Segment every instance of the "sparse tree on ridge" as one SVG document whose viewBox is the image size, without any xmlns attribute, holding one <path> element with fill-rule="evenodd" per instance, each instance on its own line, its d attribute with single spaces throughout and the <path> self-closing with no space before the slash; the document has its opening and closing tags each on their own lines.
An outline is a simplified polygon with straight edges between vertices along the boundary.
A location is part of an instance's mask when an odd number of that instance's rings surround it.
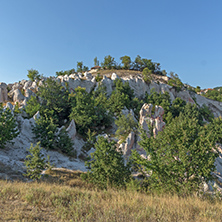
<svg viewBox="0 0 222 222">
<path fill-rule="evenodd" d="M 96 56 L 94 59 L 94 66 L 99 66 L 99 61 Z"/>
<path fill-rule="evenodd" d="M 123 65 L 123 69 L 129 70 L 131 66 L 131 58 L 130 57 L 125 55 L 126 56 L 123 56 L 120 58 L 121 62 Z"/>
<path fill-rule="evenodd" d="M 109 55 L 107 56 L 105 56 L 104 61 L 105 62 L 101 63 L 102 67 L 104 68 L 111 69 L 116 67 L 116 63 L 113 57 Z"/>
<path fill-rule="evenodd" d="M 82 72 L 83 70 L 83 62 L 81 61 L 82 62 L 77 62 L 77 72 Z"/>
<path fill-rule="evenodd" d="M 41 76 L 38 71 L 39 70 L 31 69 L 29 70 L 28 71 L 27 77 L 32 81 L 37 80 L 35 79 L 39 80 L 41 77 Z"/>
</svg>

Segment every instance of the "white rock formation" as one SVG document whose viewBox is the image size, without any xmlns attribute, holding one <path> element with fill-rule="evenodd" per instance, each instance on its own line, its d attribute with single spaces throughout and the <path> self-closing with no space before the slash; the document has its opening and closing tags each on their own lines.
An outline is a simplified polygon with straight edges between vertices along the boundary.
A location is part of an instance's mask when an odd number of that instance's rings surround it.
<svg viewBox="0 0 222 222">
<path fill-rule="evenodd" d="M 77 133 L 76 128 L 76 126 L 74 120 L 72 120 L 69 126 L 66 130 L 68 134 L 72 141 L 74 141 L 76 137 L 76 131 Z"/>
<path fill-rule="evenodd" d="M 13 102 L 22 102 L 25 98 L 25 97 L 21 92 L 19 89 L 14 89 L 16 90 L 11 90 L 9 93 L 10 97 L 12 97 Z"/>
<path fill-rule="evenodd" d="M 2 103 L 8 101 L 8 97 L 7 84 L 2 82 L 0 82 L 0 103 Z"/>
</svg>

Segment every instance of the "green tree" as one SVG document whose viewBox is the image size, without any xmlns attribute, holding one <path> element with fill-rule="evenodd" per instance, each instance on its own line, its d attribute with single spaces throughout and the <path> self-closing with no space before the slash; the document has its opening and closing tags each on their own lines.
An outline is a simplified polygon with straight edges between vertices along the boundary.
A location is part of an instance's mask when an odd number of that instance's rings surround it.
<svg viewBox="0 0 222 222">
<path fill-rule="evenodd" d="M 83 70 L 83 62 L 81 61 L 82 62 L 77 62 L 77 72 L 82 72 Z"/>
<path fill-rule="evenodd" d="M 94 59 L 94 66 L 99 66 L 99 61 L 96 56 Z"/>
<path fill-rule="evenodd" d="M 54 122 L 55 123 L 60 125 L 58 126 L 62 126 L 64 124 L 64 120 L 68 118 L 70 114 L 71 110 L 71 106 L 69 100 L 69 91 L 62 86 L 61 84 L 54 80 L 50 78 L 48 78 L 44 83 L 43 85 L 39 87 L 39 91 L 37 93 L 37 97 L 39 98 L 31 98 L 27 103 L 26 112 L 31 116 L 36 113 L 36 109 L 40 111 L 40 115 L 43 116 L 46 114 L 52 117 Z"/>
<path fill-rule="evenodd" d="M 89 68 L 87 66 L 83 66 L 83 67 L 82 71 L 84 72 L 89 71 Z"/>
<path fill-rule="evenodd" d="M 126 56 L 123 56 L 120 58 L 121 62 L 123 65 L 123 69 L 129 70 L 131 66 L 131 58 L 130 57 L 125 55 Z"/>
<path fill-rule="evenodd" d="M 217 156 L 218 156 L 215 145 L 215 141 L 206 127 L 200 126 L 197 119 L 193 118 L 188 118 L 188 116 L 179 114 L 181 115 L 175 118 L 162 132 L 159 132 L 155 139 L 152 135 L 149 139 L 144 132 L 142 135 L 142 140 L 140 144 L 150 157 L 150 160 L 142 159 L 138 154 L 134 152 L 134 156 L 136 163 L 140 165 L 146 173 L 150 174 L 150 189 L 164 190 L 170 192 L 187 192 L 198 191 L 203 181 L 207 182 L 213 179 L 213 175 L 212 173 L 215 169 L 214 163 Z M 153 133 L 151 129 L 149 133 Z"/>
<path fill-rule="evenodd" d="M 28 72 L 27 77 L 32 81 L 37 80 L 35 79 L 39 80 L 41 76 L 38 71 L 34 69 L 32 69 L 28 70 Z"/>
<path fill-rule="evenodd" d="M 123 142 L 124 142 L 131 131 L 132 131 L 136 132 L 137 126 L 137 124 L 134 119 L 132 115 L 133 114 L 128 114 L 126 117 L 123 113 L 119 118 L 115 120 L 115 124 L 116 124 L 118 128 L 115 134 L 116 134 L 117 138 Z"/>
<path fill-rule="evenodd" d="M 95 152 L 91 154 L 92 158 L 90 161 L 86 162 L 86 166 L 91 170 L 86 173 L 87 174 L 82 174 L 82 178 L 92 183 L 97 185 L 98 187 L 103 189 L 111 186 L 112 187 L 125 187 L 126 183 L 130 180 L 131 171 L 130 170 L 130 165 L 128 164 L 125 166 L 123 157 L 121 152 L 116 150 L 116 146 L 114 141 L 110 142 L 106 139 L 102 137 L 99 137 L 97 142 L 95 143 L 95 147 L 96 151 Z"/>
<path fill-rule="evenodd" d="M 178 75 L 173 73 L 174 72 L 170 72 L 170 80 L 168 82 L 169 85 L 174 87 L 176 90 L 178 92 L 182 90 L 183 84 L 180 79 Z"/>
<path fill-rule="evenodd" d="M 13 140 L 19 134 L 17 126 L 16 121 L 10 109 L 9 108 L 5 109 L 3 107 L 1 103 L 0 106 L 0 148 L 4 148 L 7 142 Z"/>
<path fill-rule="evenodd" d="M 109 55 L 107 57 L 106 55 L 102 64 L 101 62 L 101 66 L 104 68 L 108 69 L 112 69 L 116 67 L 116 63 L 113 57 Z"/>
<path fill-rule="evenodd" d="M 149 59 L 144 58 L 143 60 L 142 58 L 142 69 L 148 68 L 148 70 L 149 70 L 153 73 L 155 70 L 155 64 Z"/>
<path fill-rule="evenodd" d="M 201 91 L 200 85 L 199 87 L 198 85 L 195 89 L 196 94 L 197 93 Z"/>
<path fill-rule="evenodd" d="M 144 67 L 142 74 L 143 78 L 146 83 L 150 84 L 152 79 L 152 71 L 150 70 L 146 67 L 145 69 Z"/>
<path fill-rule="evenodd" d="M 34 148 L 32 143 L 31 146 L 28 150 L 30 154 L 26 156 L 25 163 L 27 173 L 24 175 L 34 180 L 38 180 L 41 178 L 41 174 L 43 170 L 47 168 L 49 166 L 49 162 L 48 160 L 48 164 L 46 163 L 46 159 L 45 159 L 43 154 L 41 152 L 42 148 L 40 146 L 40 142 L 39 141 L 35 147 L 34 145 Z M 47 158 L 49 159 L 49 157 Z"/>
<path fill-rule="evenodd" d="M 143 62 L 141 56 L 137 55 L 136 59 L 135 57 L 134 66 L 133 64 L 134 70 L 142 71 L 140 70 L 142 70 Z"/>
<path fill-rule="evenodd" d="M 105 105 L 107 103 L 107 99 L 105 95 L 102 91 L 100 92 L 95 92 L 94 94 L 90 94 L 86 92 L 84 88 L 79 87 L 75 91 L 75 96 L 74 94 L 75 102 L 70 115 L 70 119 L 74 119 L 75 123 L 76 123 L 78 132 L 84 135 L 87 132 L 88 128 L 92 130 L 94 130 L 99 127 L 106 126 L 110 125 L 110 124 L 112 120 L 111 116 L 107 111 Z"/>
<path fill-rule="evenodd" d="M 36 122 L 36 124 L 33 128 L 33 132 L 35 135 L 35 139 L 39 140 L 41 144 L 41 146 L 45 148 L 45 149 L 54 150 L 60 151 L 67 154 L 71 154 L 73 144 L 66 131 L 64 128 L 60 130 L 58 129 L 58 125 L 55 124 L 52 117 L 48 117 L 45 113 L 45 115 L 40 117 Z"/>
</svg>

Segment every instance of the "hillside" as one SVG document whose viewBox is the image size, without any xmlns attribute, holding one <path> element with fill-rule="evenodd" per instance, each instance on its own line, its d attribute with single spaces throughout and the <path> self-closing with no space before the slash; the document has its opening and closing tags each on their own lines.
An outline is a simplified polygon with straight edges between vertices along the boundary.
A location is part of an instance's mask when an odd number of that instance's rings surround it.
<svg viewBox="0 0 222 222">
<path fill-rule="evenodd" d="M 142 126 L 146 130 L 148 130 L 146 114 L 142 113 L 150 113 L 152 121 L 154 124 L 154 135 L 163 130 L 168 120 L 166 114 L 170 112 L 167 107 L 164 107 L 161 103 L 161 95 L 165 96 L 171 104 L 178 98 L 187 103 L 196 105 L 205 112 L 201 118 L 207 120 L 209 113 L 206 114 L 204 106 L 209 108 L 215 117 L 222 116 L 222 105 L 220 102 L 211 100 L 197 94 L 184 85 L 179 91 L 176 86 L 167 84 L 171 78 L 152 74 L 152 79 L 150 83 L 145 83 L 141 72 L 129 70 L 101 70 L 92 74 L 86 71 L 83 75 L 79 73 L 51 78 L 67 90 L 72 95 L 78 87 L 85 88 L 85 98 L 87 102 L 100 97 L 87 97 L 97 90 L 99 87 L 104 86 L 106 91 L 106 95 L 109 100 L 105 102 L 110 103 L 113 93 L 116 89 L 118 80 L 121 80 L 118 87 L 126 87 L 126 94 L 133 93 L 132 102 L 121 103 L 120 108 L 118 108 L 118 112 L 114 110 L 114 120 L 108 124 L 103 120 L 95 126 L 89 125 L 89 128 L 96 131 L 96 135 L 102 135 L 113 140 L 118 141 L 116 135 L 117 126 L 114 122 L 122 113 L 126 116 L 129 114 L 133 116 L 134 120 Z M 38 98 L 38 90 L 43 87 L 48 78 L 43 79 L 32 81 L 28 80 L 24 80 L 11 84 L 0 83 L 0 102 L 3 102 L 4 106 L 15 112 L 15 116 L 19 130 L 19 134 L 12 142 L 15 144 L 7 143 L 5 149 L 0 149 L 1 178 L 7 179 L 23 178 L 22 174 L 25 172 L 24 164 L 24 160 L 28 153 L 26 148 L 29 148 L 31 143 L 35 143 L 38 141 L 33 134 L 32 129 L 41 115 L 37 114 L 31 119 L 27 107 L 34 108 L 29 102 L 31 98 Z M 65 127 L 66 131 L 73 143 L 72 151 L 76 153 L 72 158 L 58 150 L 43 150 L 44 156 L 49 155 L 52 164 L 56 167 L 62 167 L 74 170 L 87 171 L 84 165 L 84 161 L 91 152 L 94 152 L 93 144 L 89 145 L 86 138 L 87 127 L 83 128 L 83 126 L 77 116 L 81 114 L 76 111 L 77 115 L 75 114 L 72 121 L 65 119 L 60 119 L 57 126 L 59 130 Z M 137 150 L 141 156 L 146 156 L 146 152 L 138 145 L 138 135 L 130 131 L 123 136 L 125 142 L 119 145 L 124 155 L 124 159 L 128 159 L 132 150 Z M 221 156 L 216 159 L 218 175 L 217 176 L 219 180 L 222 172 L 221 163 Z M 154 95 L 159 96 L 160 102 L 155 102 Z M 146 105 L 146 100 L 154 104 Z M 34 115 L 38 110 L 30 112 Z M 57 100 L 54 94 L 53 99 Z M 174 106 L 170 109 L 177 109 Z M 112 99 L 117 99 L 114 95 Z M 80 118 L 87 118 L 86 116 Z"/>
</svg>

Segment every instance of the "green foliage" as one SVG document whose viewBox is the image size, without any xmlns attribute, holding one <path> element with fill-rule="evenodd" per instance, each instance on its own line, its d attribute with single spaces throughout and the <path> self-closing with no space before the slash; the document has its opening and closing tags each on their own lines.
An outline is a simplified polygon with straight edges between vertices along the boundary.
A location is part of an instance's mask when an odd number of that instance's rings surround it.
<svg viewBox="0 0 222 222">
<path fill-rule="evenodd" d="M 80 87 L 75 90 L 76 92 L 74 96 L 75 100 L 75 104 L 72 109 L 72 111 L 69 118 L 74 119 L 74 120 L 77 126 L 77 129 L 79 133 L 85 135 L 88 129 L 88 128 L 92 130 L 96 129 L 98 127 L 105 126 L 105 127 L 110 125 L 112 120 L 112 119 L 111 115 L 107 112 L 105 105 L 107 103 L 107 99 L 106 96 L 103 91 L 97 92 L 97 91 L 92 94 L 87 93 L 83 88 Z"/>
<path fill-rule="evenodd" d="M 108 109 L 113 113 L 120 113 L 123 108 L 125 107 L 129 109 L 132 108 L 136 108 L 132 106 L 133 104 L 132 102 L 134 98 L 134 93 L 133 89 L 131 89 L 128 82 L 123 83 L 121 79 L 116 79 L 114 82 L 115 90 L 113 90 L 111 95 L 109 99 L 108 100 Z M 136 105 L 136 101 L 134 101 L 134 105 Z"/>
<path fill-rule="evenodd" d="M 33 132 L 35 135 L 35 139 L 40 140 L 41 144 L 41 146 L 47 149 L 60 151 L 64 153 L 71 154 L 73 144 L 67 133 L 64 128 L 59 131 L 57 127 L 59 126 L 54 123 L 54 122 L 52 117 L 48 117 L 45 113 L 45 115 L 40 117 L 36 122 L 35 128 L 34 126 L 33 128 Z"/>
<path fill-rule="evenodd" d="M 94 66 L 99 66 L 99 61 L 96 56 L 94 59 Z"/>
<path fill-rule="evenodd" d="M 28 71 L 27 77 L 32 81 L 37 80 L 39 80 L 41 76 L 37 70 L 31 69 L 29 70 Z"/>
<path fill-rule="evenodd" d="M 61 84 L 54 80 L 50 78 L 48 78 L 44 83 L 43 85 L 39 87 L 39 91 L 37 93 L 37 97 L 39 98 L 31 97 L 31 98 L 27 103 L 26 111 L 29 115 L 30 117 L 34 115 L 37 111 L 40 111 L 40 115 L 43 116 L 46 114 L 51 117 L 53 118 L 54 123 L 59 124 L 59 126 L 62 126 L 64 122 L 64 119 L 68 119 L 71 110 L 71 106 L 69 102 L 69 94 L 68 90 L 64 88 Z"/>
<path fill-rule="evenodd" d="M 128 70 L 130 69 L 131 65 L 131 58 L 130 57 L 125 55 L 126 56 L 123 56 L 120 58 L 121 62 L 123 65 L 123 67 L 121 68 Z"/>
<path fill-rule="evenodd" d="M 1 103 L 0 106 L 0 148 L 4 148 L 7 142 L 13 140 L 19 133 L 18 131 L 16 122 L 14 117 L 9 108 L 5 109 L 3 107 Z"/>
<path fill-rule="evenodd" d="M 222 88 L 220 87 L 221 88 L 212 89 L 214 90 L 209 90 L 204 94 L 202 94 L 204 97 L 214 100 L 222 102 Z"/>
<path fill-rule="evenodd" d="M 41 177 L 41 173 L 44 169 L 48 168 L 50 164 L 49 161 L 49 156 L 48 159 L 48 163 L 46 163 L 46 159 L 45 159 L 43 154 L 41 152 L 42 148 L 40 146 L 40 142 L 39 141 L 35 147 L 34 145 L 34 148 L 32 143 L 31 146 L 28 150 L 30 154 L 26 156 L 25 163 L 26 168 L 27 172 L 25 175 L 26 176 L 34 180 L 39 180 Z"/>
<path fill-rule="evenodd" d="M 156 138 L 152 137 L 148 138 L 144 132 L 142 135 L 142 140 L 140 144 L 150 157 L 150 160 L 142 159 L 138 154 L 134 152 L 134 156 L 135 162 L 141 166 L 145 172 L 151 175 L 149 179 L 150 181 L 150 189 L 164 190 L 170 192 L 190 192 L 198 190 L 203 181 L 207 182 L 213 179 L 212 173 L 215 169 L 214 161 L 218 155 L 212 148 L 215 147 L 215 142 L 214 138 L 207 128 L 199 125 L 198 119 L 185 115 L 181 115 L 175 118 L 171 123 L 167 125 L 164 131 L 158 133 Z"/>
<path fill-rule="evenodd" d="M 69 70 L 63 71 L 64 70 L 56 72 L 56 77 L 61 76 L 63 76 L 68 75 L 68 76 L 74 73 L 75 73 L 75 69 L 74 68 Z"/>
<path fill-rule="evenodd" d="M 40 109 L 41 106 L 39 101 L 38 101 L 37 97 L 33 96 L 30 96 L 32 97 L 28 100 L 27 105 L 25 108 L 26 113 L 28 114 L 30 118 L 34 116 Z"/>
<path fill-rule="evenodd" d="M 109 55 L 107 56 L 105 56 L 104 60 L 101 64 L 102 67 L 106 69 L 112 69 L 116 67 L 116 63 L 113 57 Z"/>
<path fill-rule="evenodd" d="M 115 120 L 115 124 L 119 127 L 118 128 L 116 132 L 116 135 L 119 140 L 121 140 L 121 142 L 124 142 L 131 131 L 134 131 L 135 133 L 137 126 L 137 124 L 134 119 L 132 115 L 133 114 L 128 114 L 126 117 L 123 113 L 119 118 Z"/>
<path fill-rule="evenodd" d="M 95 78 L 96 82 L 100 82 L 103 78 L 100 74 L 97 73 L 96 77 Z"/>
<path fill-rule="evenodd" d="M 90 182 L 95 184 L 100 188 L 105 189 L 103 188 L 114 187 L 125 187 L 126 183 L 130 180 L 131 171 L 130 173 L 130 166 L 129 164 L 125 166 L 124 164 L 124 160 L 122 156 L 122 153 L 117 151 L 116 148 L 115 143 L 114 141 L 110 142 L 106 139 L 102 137 L 99 137 L 97 142 L 95 143 L 95 147 L 96 151 L 92 154 L 91 153 L 92 158 L 90 161 L 86 162 L 86 166 L 91 170 L 86 173 L 87 174 L 81 174 L 82 178 Z"/>
<path fill-rule="evenodd" d="M 82 62 L 77 62 L 77 72 L 82 72 L 83 70 L 83 62 L 81 61 Z"/>
<path fill-rule="evenodd" d="M 201 91 L 200 85 L 199 87 L 198 85 L 195 89 L 195 91 L 196 93 Z"/>
<path fill-rule="evenodd" d="M 108 108 L 113 114 L 115 113 L 119 114 L 125 106 L 128 106 L 130 101 L 129 98 L 129 96 L 115 89 L 112 93 L 108 101 Z"/>
<path fill-rule="evenodd" d="M 202 118 L 203 118 L 208 121 L 210 122 L 214 119 L 214 115 L 213 114 L 208 107 L 204 104 L 203 103 L 202 108 L 201 106 L 199 110 L 202 116 Z"/>
<path fill-rule="evenodd" d="M 171 79 L 168 81 L 168 83 L 169 85 L 174 87 L 176 90 L 178 92 L 182 90 L 183 84 L 180 79 L 178 75 L 173 73 L 172 71 L 170 74 Z"/>
<path fill-rule="evenodd" d="M 143 78 L 146 83 L 150 84 L 152 79 L 152 71 L 147 68 L 144 68 L 142 74 Z"/>
</svg>

